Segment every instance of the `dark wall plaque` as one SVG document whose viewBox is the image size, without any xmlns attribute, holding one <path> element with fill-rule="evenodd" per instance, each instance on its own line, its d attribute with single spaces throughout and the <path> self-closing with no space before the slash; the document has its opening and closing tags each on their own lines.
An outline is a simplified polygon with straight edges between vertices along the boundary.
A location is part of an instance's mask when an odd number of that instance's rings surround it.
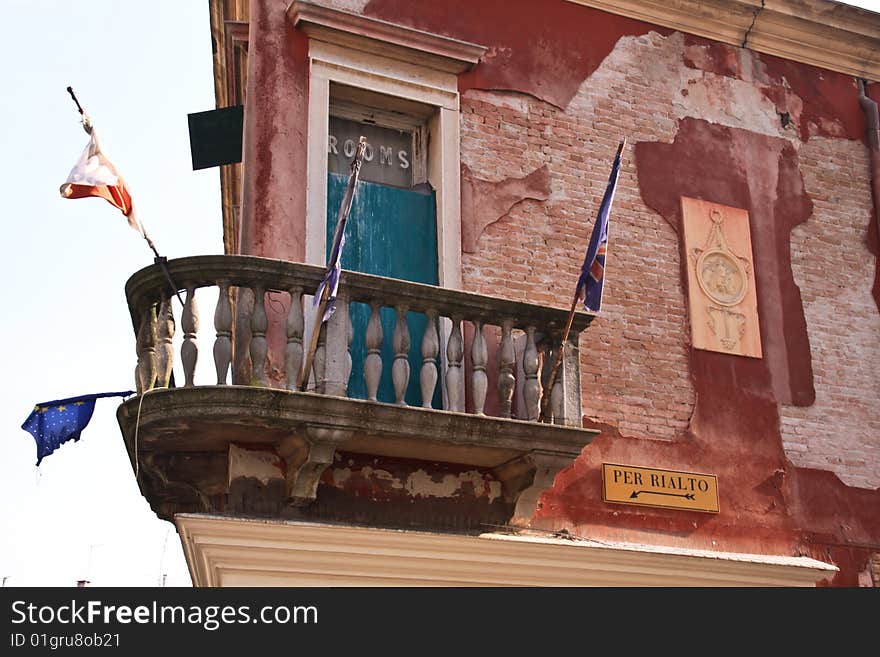
<svg viewBox="0 0 880 657">
<path fill-rule="evenodd" d="M 194 170 L 241 162 L 242 155 L 243 106 L 239 105 L 220 109 L 190 114 L 188 118 L 191 148 L 192 165 Z"/>
</svg>

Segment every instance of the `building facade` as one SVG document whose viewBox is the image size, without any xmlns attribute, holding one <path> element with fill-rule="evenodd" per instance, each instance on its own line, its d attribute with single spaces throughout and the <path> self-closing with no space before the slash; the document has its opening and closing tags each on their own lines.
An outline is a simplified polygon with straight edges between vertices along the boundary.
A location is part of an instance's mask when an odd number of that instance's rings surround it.
<svg viewBox="0 0 880 657">
<path fill-rule="evenodd" d="M 880 558 L 880 272 L 878 264 L 880 15 L 826 0 L 634 2 L 628 0 L 464 1 L 336 0 L 211 0 L 217 107 L 244 105 L 242 162 L 221 166 L 225 256 L 184 258 L 168 264 L 188 300 L 177 321 L 158 266 L 136 273 L 126 287 L 137 333 L 139 397 L 121 405 L 118 416 L 144 494 L 159 515 L 176 523 L 196 585 L 274 584 L 797 585 L 875 586 Z M 296 384 L 315 323 L 310 297 L 321 278 L 354 146 L 363 134 L 369 144 L 347 236 L 338 306 L 316 339 L 315 375 L 301 392 Z M 598 313 L 576 312 L 556 379 L 550 379 L 596 214 L 620 139 L 626 139 L 610 222 L 603 302 Z M 199 332 L 196 292 L 204 286 L 220 290 L 212 333 Z M 186 383 L 170 389 L 171 337 L 179 322 Z M 217 382 L 192 380 L 199 346 L 217 364 Z M 550 420 L 538 421 L 545 400 Z"/>
</svg>

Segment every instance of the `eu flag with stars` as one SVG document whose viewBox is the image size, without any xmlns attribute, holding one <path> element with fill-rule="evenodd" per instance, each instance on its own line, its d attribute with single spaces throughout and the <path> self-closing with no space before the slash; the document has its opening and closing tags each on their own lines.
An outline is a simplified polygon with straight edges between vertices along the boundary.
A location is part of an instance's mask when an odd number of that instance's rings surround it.
<svg viewBox="0 0 880 657">
<path fill-rule="evenodd" d="M 93 414 L 96 398 L 119 396 L 125 397 L 131 395 L 133 391 L 92 394 L 37 404 L 21 427 L 32 434 L 37 444 L 37 465 L 39 466 L 43 458 L 51 454 L 65 442 L 71 440 L 78 441 L 82 432 L 88 424 Z"/>
<path fill-rule="evenodd" d="M 604 196 L 602 200 L 582 267 L 582 271 L 577 284 L 577 291 L 578 295 L 583 290 L 583 298 L 584 308 L 591 313 L 600 311 L 604 280 L 608 234 L 608 225 L 610 212 L 617 184 L 622 150 L 627 140 L 623 139 L 620 143 L 612 165 L 612 169 Z"/>
</svg>

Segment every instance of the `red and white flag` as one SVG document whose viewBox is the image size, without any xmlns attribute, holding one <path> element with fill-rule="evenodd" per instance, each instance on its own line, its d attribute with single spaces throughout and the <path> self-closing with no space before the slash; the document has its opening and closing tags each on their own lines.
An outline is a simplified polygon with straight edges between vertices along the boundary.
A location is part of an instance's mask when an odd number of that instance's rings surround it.
<svg viewBox="0 0 880 657">
<path fill-rule="evenodd" d="M 73 199 L 91 197 L 103 198 L 120 210 L 127 219 L 130 226 L 145 236 L 144 229 L 135 214 L 130 194 L 123 179 L 119 174 L 115 167 L 101 150 L 96 132 L 87 116 L 83 114 L 83 127 L 90 136 L 90 141 L 64 183 L 60 188 L 61 195 L 65 198 Z"/>
</svg>

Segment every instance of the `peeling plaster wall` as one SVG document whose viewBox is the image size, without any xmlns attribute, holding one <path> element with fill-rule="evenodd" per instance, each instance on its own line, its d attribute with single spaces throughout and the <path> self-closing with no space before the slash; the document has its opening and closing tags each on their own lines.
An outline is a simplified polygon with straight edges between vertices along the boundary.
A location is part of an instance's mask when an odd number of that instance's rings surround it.
<svg viewBox="0 0 880 657">
<path fill-rule="evenodd" d="M 791 234 L 794 277 L 805 298 L 804 310 L 765 302 L 763 312 L 780 331 L 765 337 L 771 343 L 785 333 L 784 313 L 805 312 L 815 377 L 816 404 L 810 407 L 810 386 L 791 392 L 785 349 L 769 350 L 774 393 L 781 405 L 781 435 L 787 455 L 795 464 L 832 470 L 848 484 L 872 488 L 880 485 L 879 377 L 876 372 L 879 317 L 871 296 L 875 259 L 866 246 L 865 231 L 872 217 L 867 160 L 853 79 L 826 72 L 810 87 L 808 67 L 789 83 L 796 67 L 740 49 L 676 33 L 666 36 L 654 32 L 637 37 L 623 36 L 562 111 L 525 94 L 468 90 L 462 100 L 462 158 L 476 175 L 489 179 L 522 174 L 543 163 L 550 167 L 552 194 L 545 204 L 523 203 L 482 233 L 475 253 L 462 256 L 466 287 L 492 295 L 501 288 L 515 298 L 565 306 L 568 293 L 557 281 L 575 280 L 582 255 L 573 245 L 586 245 L 616 136 L 626 134 L 630 141 L 672 142 L 680 120 L 689 117 L 786 141 L 797 151 L 808 197 L 817 199 L 816 212 Z M 690 339 L 676 235 L 629 184 L 636 176 L 631 158 L 625 158 L 613 215 L 603 315 L 585 334 L 581 349 L 585 415 L 598 426 L 611 426 L 622 435 L 672 439 L 686 437 L 696 397 L 686 356 Z M 801 99 L 795 89 L 836 96 Z M 842 268 L 842 280 L 829 284 L 826 273 Z M 748 185 L 760 185 L 763 172 L 755 169 Z M 841 90 L 850 90 L 848 106 L 840 97 Z M 830 231 L 837 237 L 811 240 Z M 759 154 L 742 152 L 747 161 Z"/>
<path fill-rule="evenodd" d="M 488 526 L 505 524 L 513 509 L 512 502 L 504 499 L 501 482 L 487 470 L 447 463 L 416 461 L 385 456 L 375 457 L 361 454 L 337 452 L 333 463 L 323 474 L 316 501 L 303 511 L 305 517 L 312 520 L 351 521 L 378 526 L 429 528 L 480 533 L 486 531 Z"/>
<path fill-rule="evenodd" d="M 585 39 L 577 44 L 571 62 L 594 61 L 591 71 L 574 66 L 560 78 L 569 89 L 576 73 L 586 73 L 564 103 L 530 80 L 540 63 L 523 67 L 521 84 L 480 83 L 478 73 L 462 81 L 462 162 L 476 178 L 498 182 L 548 166 L 551 194 L 545 202 L 524 200 L 482 231 L 473 250 L 461 256 L 466 289 L 565 308 L 571 290 L 563 281 L 575 282 L 618 137 L 626 135 L 631 146 L 624 158 L 612 219 L 603 313 L 581 339 L 584 421 L 604 432 L 544 498 L 536 521 L 550 527 L 568 526 L 598 536 L 742 549 L 792 551 L 802 529 L 827 524 L 836 512 L 801 502 L 821 494 L 834 501 L 842 523 L 813 538 L 820 541 L 875 540 L 876 494 L 853 504 L 860 486 L 865 493 L 880 484 L 877 413 L 877 314 L 870 292 L 877 264 L 865 245 L 864 232 L 872 217 L 864 129 L 854 79 L 687 35 L 648 30 L 636 22 L 618 27 L 616 44 L 607 51 Z M 758 267 L 765 359 L 749 363 L 731 363 L 728 357 L 692 353 L 677 222 L 645 203 L 632 147 L 638 143 L 671 144 L 686 120 L 712 128 L 720 141 L 700 153 L 700 138 L 677 156 L 690 159 L 723 155 L 734 176 L 710 161 L 714 182 L 699 189 L 702 198 L 730 203 L 750 210 Z M 724 483 L 721 514 L 716 517 L 610 507 L 600 502 L 599 464 L 611 461 L 715 472 Z M 479 20 L 469 28 L 444 32 L 490 45 L 489 69 L 498 62 L 491 29 L 474 39 Z M 837 254 L 848 266 L 845 293 L 833 281 Z M 815 239 L 827 231 L 848 237 L 846 245 Z M 538 19 L 517 6 L 522 21 L 553 21 L 553 11 Z M 435 30 L 439 25 L 420 15 L 416 27 Z M 700 179 L 699 160 L 687 175 Z M 678 197 L 680 181 L 669 180 Z M 552 56 L 529 51 L 538 60 Z M 504 52 L 511 63 L 519 54 Z"/>
<path fill-rule="evenodd" d="M 782 436 L 787 456 L 799 466 L 831 470 L 850 485 L 874 489 L 880 485 L 880 314 L 871 293 L 876 260 L 867 247 L 867 224 L 872 221 L 869 180 L 866 175 L 868 155 L 862 143 L 840 139 L 814 138 L 802 146 L 799 154 L 806 188 L 815 205 L 812 218 L 792 231 L 792 264 L 794 277 L 801 290 L 810 338 L 816 393 L 815 403 L 805 407 L 782 406 Z"/>
<path fill-rule="evenodd" d="M 467 1 L 332 0 L 332 6 L 489 46 L 485 60 L 460 78 L 462 165 L 488 188 L 547 167 L 550 192 L 545 200 L 525 197 L 488 223 L 462 255 L 463 286 L 469 291 L 564 308 L 569 302 L 619 137 L 628 137 L 612 216 L 603 310 L 580 340 L 584 422 L 604 431 L 545 496 L 535 522 L 591 535 L 702 547 L 790 553 L 801 551 L 848 566 L 836 583 L 851 584 L 865 568 L 866 552 L 839 545 L 877 542 L 880 513 L 876 489 L 880 484 L 880 315 L 872 294 L 880 269 L 865 236 L 872 214 L 864 123 L 853 78 L 656 27 L 559 0 L 538 3 L 516 0 Z M 751 216 L 765 359 L 755 360 L 691 350 L 676 200 L 687 188 L 697 197 L 747 208 Z M 341 494 L 365 520 L 376 519 L 375 504 L 395 505 L 399 514 L 417 499 L 431 503 L 409 515 L 459 513 L 444 504 L 473 483 L 471 474 L 363 464 L 357 468 L 336 464 L 323 480 L 314 517 L 328 517 Z M 722 484 L 722 512 L 716 516 L 603 504 L 598 466 L 604 461 L 717 473 Z M 499 499 L 467 493 L 464 497 L 490 518 Z M 654 154 L 650 166 L 638 164 L 636 154 Z M 270 217 L 265 223 L 283 230 L 283 222 Z"/>
<path fill-rule="evenodd" d="M 370 495 L 384 497 L 391 491 L 397 491 L 413 497 L 430 498 L 447 498 L 471 495 L 477 498 L 485 498 L 490 504 L 501 496 L 501 483 L 476 470 L 454 472 L 435 472 L 433 468 L 419 467 L 404 474 L 395 474 L 377 464 L 379 459 L 373 459 L 373 465 L 364 465 L 356 466 L 355 460 L 349 457 L 347 467 L 337 467 L 331 470 L 330 478 L 333 486 L 341 490 L 348 489 L 354 477 L 371 489 Z"/>
<path fill-rule="evenodd" d="M 466 91 L 462 101 L 462 159 L 476 174 L 487 180 L 526 173 L 543 164 L 551 171 L 551 197 L 543 204 L 525 201 L 484 231 L 473 254 L 463 254 L 463 276 L 466 287 L 487 294 L 503 293 L 513 298 L 564 307 L 570 302 L 571 284 L 576 281 L 618 137 L 627 135 L 630 145 L 640 140 L 672 140 L 676 127 L 672 101 L 678 96 L 681 62 L 681 35 L 663 36 L 653 33 L 637 37 L 623 37 L 586 82 L 582 83 L 564 112 L 527 95 Z M 684 434 L 695 402 L 687 365 L 688 328 L 679 273 L 677 237 L 671 227 L 641 201 L 632 154 L 629 148 L 623 160 L 611 229 L 608 270 L 602 316 L 581 338 L 581 367 L 585 414 L 593 421 L 616 426 L 623 434 L 670 439 Z"/>
<path fill-rule="evenodd" d="M 472 89 L 502 90 L 528 94 L 558 108 L 565 108 L 582 83 L 613 48 L 620 35 L 643 34 L 652 29 L 666 33 L 670 31 L 643 22 L 557 0 L 536 3 L 531 0 L 444 0 L 370 0 L 363 10 L 366 15 L 485 45 L 488 49 L 479 66 L 459 77 L 459 87 L 462 92 Z"/>
</svg>

